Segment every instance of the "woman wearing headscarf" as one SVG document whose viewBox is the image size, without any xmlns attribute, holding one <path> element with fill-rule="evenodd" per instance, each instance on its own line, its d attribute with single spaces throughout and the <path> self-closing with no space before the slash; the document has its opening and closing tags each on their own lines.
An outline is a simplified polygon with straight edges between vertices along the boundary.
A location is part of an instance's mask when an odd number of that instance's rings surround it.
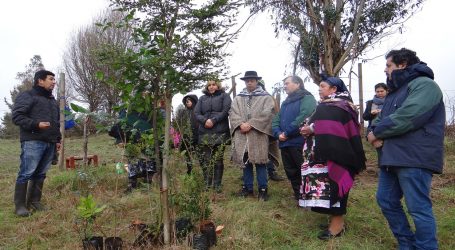
<svg viewBox="0 0 455 250">
<path fill-rule="evenodd" d="M 195 108 L 195 115 L 198 122 L 198 144 L 201 152 L 200 157 L 200 162 L 207 188 L 214 187 L 219 193 L 221 190 L 221 185 L 224 168 L 223 158 L 225 145 L 229 142 L 230 138 L 228 114 L 231 107 L 231 98 L 224 90 L 219 82 L 211 80 L 207 82 L 207 83 L 203 91 L 204 95 L 200 97 Z"/>
<path fill-rule="evenodd" d="M 307 138 L 304 148 L 304 155 L 305 161 L 302 165 L 302 177 L 301 196 L 298 204 L 303 207 L 310 207 L 312 211 L 330 215 L 330 223 L 326 226 L 321 224 L 323 231 L 319 233 L 318 238 L 324 240 L 341 236 L 345 229 L 344 217 L 346 213 L 348 195 L 354 181 L 354 177 L 365 168 L 365 156 L 362 144 L 357 110 L 343 81 L 335 77 L 324 77 L 319 86 L 319 94 L 321 99 L 313 114 L 301 129 L 301 134 Z"/>
</svg>

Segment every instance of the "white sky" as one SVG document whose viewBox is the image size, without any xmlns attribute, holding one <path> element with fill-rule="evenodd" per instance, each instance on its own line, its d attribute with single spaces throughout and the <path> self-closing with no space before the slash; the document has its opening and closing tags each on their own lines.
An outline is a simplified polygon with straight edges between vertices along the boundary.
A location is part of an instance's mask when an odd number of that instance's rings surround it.
<svg viewBox="0 0 455 250">
<path fill-rule="evenodd" d="M 0 0 L 3 12 L 0 16 L 0 119 L 7 110 L 3 97 L 10 98 L 10 90 L 19 83 L 15 78 L 17 72 L 23 72 L 33 55 L 40 55 L 46 68 L 58 74 L 62 64 L 62 56 L 70 35 L 83 25 L 88 25 L 97 14 L 109 5 L 106 0 L 13 0 Z M 421 60 L 426 62 L 434 71 L 436 80 L 447 97 L 455 97 L 455 86 L 450 85 L 454 75 L 449 75 L 455 64 L 455 48 L 452 44 L 455 39 L 455 29 L 452 25 L 451 20 L 455 6 L 455 1 L 428 0 L 423 4 L 423 9 L 405 24 L 405 32 L 388 38 L 381 46 L 370 53 L 369 57 L 379 57 L 363 65 L 364 101 L 372 98 L 374 92 L 373 87 L 376 83 L 385 81 L 385 75 L 383 71 L 385 64 L 384 53 L 389 50 L 405 47 L 416 51 Z M 263 15 L 253 19 L 253 21 L 245 26 L 237 40 L 228 48 L 233 54 L 228 63 L 232 74 L 242 73 L 237 79 L 238 89 L 244 88 L 244 84 L 239 78 L 248 70 L 256 70 L 265 81 L 267 90 L 271 91 L 271 87 L 291 72 L 293 59 L 290 55 L 289 43 L 284 38 L 275 38 L 272 25 L 268 15 Z M 352 94 L 355 102 L 358 102 L 358 95 L 357 80 L 353 79 Z M 312 83 L 306 83 L 306 87 L 317 97 L 317 87 Z M 176 95 L 173 102 L 175 106 L 179 104 L 182 96 Z M 246 17 L 244 12 L 240 17 L 239 23 Z M 307 75 L 303 72 L 299 75 L 303 78 Z M 455 104 L 446 101 L 446 106 Z M 224 85 L 229 85 L 231 81 L 226 81 Z M 357 65 L 353 68 L 357 71 Z"/>
</svg>

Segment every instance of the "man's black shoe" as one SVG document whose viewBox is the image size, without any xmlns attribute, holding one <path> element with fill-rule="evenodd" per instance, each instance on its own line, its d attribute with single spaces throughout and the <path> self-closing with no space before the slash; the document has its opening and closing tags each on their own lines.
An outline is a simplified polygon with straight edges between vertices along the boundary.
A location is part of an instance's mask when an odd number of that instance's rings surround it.
<svg viewBox="0 0 455 250">
<path fill-rule="evenodd" d="M 263 189 L 260 189 L 258 195 L 258 199 L 263 201 L 267 201 L 269 198 L 267 191 L 267 188 Z"/>
<path fill-rule="evenodd" d="M 269 179 L 273 181 L 284 181 L 285 179 L 277 174 L 277 172 L 271 172 L 273 173 L 269 174 Z"/>
</svg>

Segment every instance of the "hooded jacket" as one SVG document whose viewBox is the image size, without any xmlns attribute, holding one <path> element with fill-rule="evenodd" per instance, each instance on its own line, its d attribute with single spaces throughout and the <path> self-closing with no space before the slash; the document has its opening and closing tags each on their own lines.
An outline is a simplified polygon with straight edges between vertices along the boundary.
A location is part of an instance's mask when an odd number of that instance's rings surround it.
<svg viewBox="0 0 455 250">
<path fill-rule="evenodd" d="M 198 138 L 198 122 L 195 115 L 194 111 L 198 101 L 198 97 L 194 94 L 190 94 L 185 96 L 182 100 L 183 106 L 177 110 L 176 119 L 176 128 L 182 136 L 183 140 L 186 140 L 185 143 L 189 143 L 191 145 L 197 144 Z M 186 106 L 186 99 L 190 99 L 192 103 L 192 107 L 188 109 Z"/>
<path fill-rule="evenodd" d="M 12 112 L 12 122 L 20 127 L 20 142 L 34 140 L 55 143 L 60 142 L 61 138 L 59 116 L 59 108 L 57 102 L 51 92 L 46 90 L 42 87 L 35 85 L 32 89 L 21 93 L 17 97 Z M 50 122 L 50 128 L 46 129 L 39 129 L 39 122 Z"/>
<path fill-rule="evenodd" d="M 384 140 L 382 151 L 379 161 L 380 167 L 389 167 L 393 166 L 404 167 L 415 167 L 428 169 L 436 173 L 442 173 L 443 161 L 443 148 L 445 117 L 445 107 L 443 101 L 443 95 L 438 85 L 433 81 L 434 77 L 433 72 L 425 63 L 421 62 L 399 70 L 392 71 L 392 79 L 387 82 L 388 87 L 390 91 L 386 98 L 381 112 L 378 118 L 373 122 L 372 129 L 374 135 L 378 138 Z"/>
</svg>

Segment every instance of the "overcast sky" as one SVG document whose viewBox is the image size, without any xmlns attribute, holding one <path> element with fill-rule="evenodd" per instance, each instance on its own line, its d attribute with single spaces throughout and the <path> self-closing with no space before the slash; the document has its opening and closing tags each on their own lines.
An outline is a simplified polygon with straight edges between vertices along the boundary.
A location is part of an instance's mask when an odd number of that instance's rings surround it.
<svg viewBox="0 0 455 250">
<path fill-rule="evenodd" d="M 33 55 L 40 55 L 46 68 L 57 73 L 61 70 L 62 56 L 70 36 L 84 25 L 90 24 L 93 18 L 109 5 L 106 0 L 13 0 L 0 0 L 3 12 L 0 16 L 0 117 L 3 117 L 3 112 L 8 111 L 3 101 L 3 97 L 10 98 L 10 90 L 19 83 L 15 78 L 17 72 L 23 71 Z M 455 46 L 452 45 L 455 39 L 455 32 L 451 20 L 455 6 L 455 1 L 427 0 L 423 6 L 423 10 L 410 19 L 405 25 L 405 32 L 388 38 L 377 48 L 367 56 L 371 58 L 378 57 L 377 59 L 369 61 L 363 65 L 364 99 L 371 99 L 374 93 L 373 87 L 376 83 L 385 81 L 385 76 L 383 72 L 385 65 L 384 53 L 389 50 L 405 47 L 416 51 L 421 60 L 426 62 L 435 71 L 435 79 L 447 97 L 455 97 L 455 87 L 452 83 L 454 76 L 449 75 L 455 64 Z M 253 19 L 244 29 L 236 41 L 228 49 L 234 54 L 229 60 L 230 72 L 234 75 L 238 73 L 244 74 L 245 70 L 256 70 L 266 83 L 267 90 L 291 72 L 292 68 L 292 59 L 288 42 L 283 38 L 276 38 L 268 15 L 263 15 Z M 354 78 L 352 90 L 354 101 L 358 102 L 357 80 Z M 306 87 L 317 97 L 317 87 L 312 83 L 306 83 Z M 174 97 L 174 104 L 180 104 L 181 94 Z M 243 89 L 244 85 L 238 76 L 237 81 L 239 87 Z M 299 75 L 303 78 L 307 75 L 303 72 Z M 222 84 L 228 85 L 231 81 L 227 81 Z M 243 14 L 239 18 L 246 18 Z M 446 100 L 446 107 L 450 103 Z"/>
</svg>

